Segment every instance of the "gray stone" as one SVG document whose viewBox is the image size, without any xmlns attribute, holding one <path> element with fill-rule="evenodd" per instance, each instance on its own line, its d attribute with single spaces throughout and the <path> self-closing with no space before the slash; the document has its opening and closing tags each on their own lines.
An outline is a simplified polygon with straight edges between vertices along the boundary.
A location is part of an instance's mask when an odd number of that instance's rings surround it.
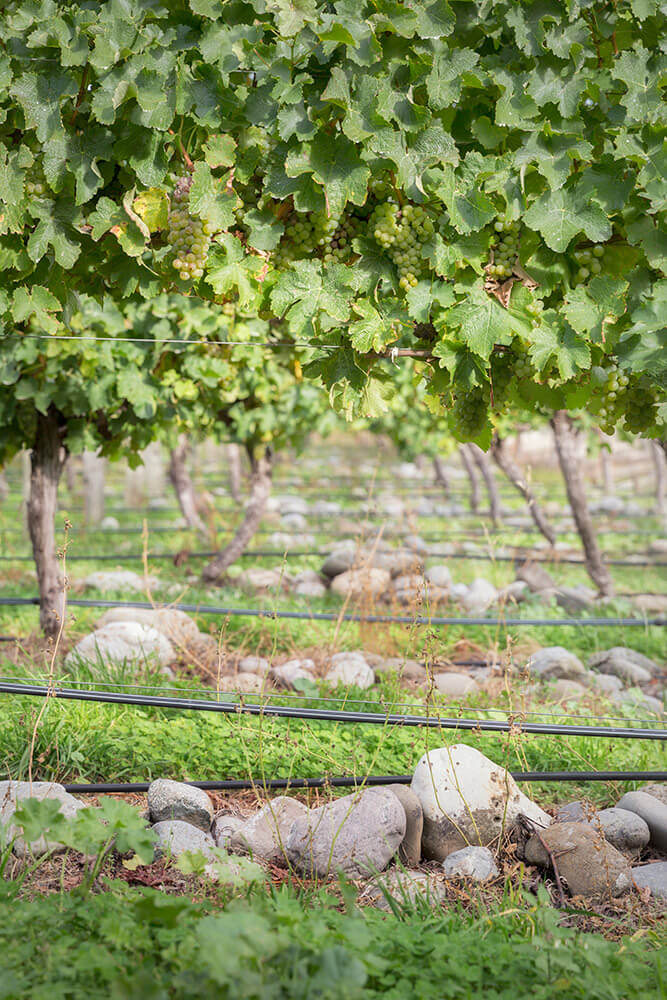
<svg viewBox="0 0 667 1000">
<path fill-rule="evenodd" d="M 120 621 L 111 623 L 84 637 L 71 651 L 66 657 L 65 664 L 70 666 L 83 663 L 98 666 L 100 662 L 114 664 L 143 664 L 150 661 L 164 668 L 176 659 L 176 651 L 167 637 L 150 626 L 130 621 Z"/>
<path fill-rule="evenodd" d="M 587 694 L 587 689 L 580 683 L 576 681 L 560 678 L 555 683 L 549 692 L 548 701 L 560 701 L 580 699 Z"/>
<path fill-rule="evenodd" d="M 648 889 L 653 898 L 662 902 L 663 908 L 667 907 L 667 861 L 663 861 L 639 866 L 632 869 L 632 877 L 636 885 L 642 889 Z"/>
<path fill-rule="evenodd" d="M 385 786 L 395 794 L 403 807 L 406 818 L 406 830 L 404 838 L 399 848 L 399 859 L 407 867 L 412 867 L 419 864 L 421 859 L 421 847 L 423 828 L 423 812 L 420 801 L 409 786 L 401 784 L 394 784 Z"/>
<path fill-rule="evenodd" d="M 458 698 L 465 697 L 474 693 L 480 689 L 474 678 L 466 674 L 454 672 L 443 672 L 434 674 L 433 682 L 439 693 L 443 694 L 448 697 Z"/>
<path fill-rule="evenodd" d="M 657 798 L 643 791 L 633 791 L 624 794 L 617 804 L 617 807 L 635 813 L 645 821 L 650 831 L 650 844 L 659 850 L 667 852 L 667 806 Z"/>
<path fill-rule="evenodd" d="M 331 585 L 331 590 L 341 596 L 346 597 L 378 596 L 386 591 L 391 579 L 389 571 L 378 567 L 364 567 L 364 568 L 348 570 L 336 576 Z"/>
<path fill-rule="evenodd" d="M 594 605 L 596 596 L 593 590 L 583 585 L 571 587 L 561 586 L 556 589 L 556 601 L 557 605 L 567 612 L 573 614 L 586 610 Z"/>
<path fill-rule="evenodd" d="M 249 673 L 239 673 L 235 675 L 229 675 L 221 677 L 218 682 L 218 690 L 227 692 L 248 693 L 260 693 L 264 688 L 265 680 L 257 674 Z"/>
<path fill-rule="evenodd" d="M 380 664 L 375 664 L 375 669 L 376 673 L 391 673 L 396 672 L 401 679 L 421 682 L 425 680 L 427 676 L 427 670 L 422 664 L 415 660 L 398 657 L 391 657 L 382 660 Z"/>
<path fill-rule="evenodd" d="M 129 591 L 143 593 L 148 589 L 153 590 L 160 589 L 161 581 L 155 576 L 144 577 L 130 570 L 113 570 L 99 571 L 89 574 L 83 581 L 83 586 L 97 589 L 103 592 L 118 591 Z"/>
<path fill-rule="evenodd" d="M 331 579 L 351 569 L 358 560 L 359 554 L 359 548 L 357 543 L 352 540 L 348 540 L 336 546 L 325 560 L 321 568 L 322 574 Z"/>
<path fill-rule="evenodd" d="M 372 563 L 375 567 L 388 570 L 392 578 L 397 578 L 406 575 L 411 575 L 423 572 L 423 561 L 414 550 L 407 548 L 377 552 L 373 555 Z"/>
<path fill-rule="evenodd" d="M 188 823 L 180 820 L 167 820 L 154 824 L 152 828 L 157 837 L 155 848 L 155 858 L 166 856 L 176 858 L 186 852 L 202 852 L 210 861 L 215 859 L 214 849 L 215 843 L 211 835 Z"/>
<path fill-rule="evenodd" d="M 246 820 L 242 817 L 231 814 L 226 814 L 222 813 L 217 815 L 214 819 L 211 828 L 211 834 L 217 846 L 221 848 L 227 848 L 232 835 L 243 826 Z"/>
<path fill-rule="evenodd" d="M 29 799 L 43 800 L 48 799 L 57 800 L 60 804 L 60 813 L 68 819 L 73 818 L 79 810 L 86 807 L 85 803 L 68 793 L 61 784 L 49 782 L 7 781 L 0 781 L 0 825 L 3 843 L 9 843 L 14 837 L 13 852 L 21 858 L 29 854 L 38 857 L 50 851 L 60 853 L 66 849 L 64 845 L 41 837 L 27 844 L 18 831 L 22 828 L 13 822 L 15 812 Z"/>
<path fill-rule="evenodd" d="M 593 900 L 607 899 L 625 894 L 631 887 L 631 869 L 627 859 L 588 823 L 566 822 L 555 824 L 531 837 L 525 845 L 525 858 L 528 863 L 546 868 L 551 866 L 548 850 L 557 858 L 559 873 L 566 882 L 571 894 Z"/>
<path fill-rule="evenodd" d="M 260 865 L 246 858 L 229 856 L 207 864 L 203 874 L 215 882 L 235 887 L 244 886 L 253 883 L 266 880 L 266 873 Z"/>
<path fill-rule="evenodd" d="M 658 799 L 667 806 L 667 782 L 661 783 L 654 783 L 643 786 L 640 791 L 646 794 L 649 794 Z"/>
<path fill-rule="evenodd" d="M 549 573 L 540 565 L 536 563 L 526 562 L 517 569 L 516 580 L 526 583 L 532 592 L 538 592 L 548 589 L 552 589 L 556 587 L 555 582 Z"/>
<path fill-rule="evenodd" d="M 637 685 L 649 682 L 652 676 L 651 672 L 641 665 L 637 663 L 627 655 L 627 651 L 622 647 L 616 647 L 601 653 L 595 654 L 590 657 L 588 662 L 590 667 L 606 674 L 616 676 L 627 685 Z"/>
<path fill-rule="evenodd" d="M 424 575 L 427 581 L 437 587 L 448 588 L 452 582 L 452 577 L 449 568 L 445 565 L 436 565 L 429 568 Z"/>
<path fill-rule="evenodd" d="M 498 591 L 497 602 L 500 604 L 511 602 L 519 603 L 524 600 L 529 592 L 529 587 L 524 581 L 516 580 L 502 588 Z"/>
<path fill-rule="evenodd" d="M 472 615 L 480 614 L 496 601 L 498 594 L 496 587 L 486 580 L 482 578 L 476 578 L 469 586 L 466 593 L 461 602 L 466 610 Z"/>
<path fill-rule="evenodd" d="M 375 676 L 373 671 L 360 653 L 338 653 L 331 658 L 330 667 L 324 679 L 332 686 L 340 684 L 358 687 L 362 689 L 369 689 L 375 682 Z"/>
<path fill-rule="evenodd" d="M 443 870 L 446 877 L 451 879 L 460 878 L 469 879 L 476 882 L 482 882 L 499 875 L 493 854 L 487 847 L 470 846 L 449 854 L 443 863 Z"/>
<path fill-rule="evenodd" d="M 281 665 L 272 667 L 270 673 L 271 679 L 280 686 L 289 689 L 293 688 L 296 681 L 301 680 L 315 681 L 315 662 L 309 659 L 294 659 L 288 661 Z"/>
<path fill-rule="evenodd" d="M 287 582 L 286 574 L 282 571 L 277 569 L 269 569 L 257 567 L 254 567 L 243 570 L 234 580 L 237 586 L 247 589 L 260 592 L 270 590 L 278 590 L 284 587 Z"/>
<path fill-rule="evenodd" d="M 614 694 L 622 689 L 623 683 L 620 678 L 610 674 L 589 672 L 583 681 L 591 688 L 605 694 Z"/>
<path fill-rule="evenodd" d="M 588 660 L 588 666 L 601 672 L 612 673 L 607 670 L 605 664 L 608 659 L 613 660 L 618 657 L 625 661 L 629 661 L 642 668 L 652 674 L 660 673 L 660 668 L 656 662 L 643 654 L 628 647 L 617 646 L 591 655 Z"/>
<path fill-rule="evenodd" d="M 590 823 L 597 814 L 595 808 L 590 805 L 579 800 L 564 804 L 559 807 L 554 818 L 554 823 L 574 822 L 583 823 Z"/>
<path fill-rule="evenodd" d="M 420 800 L 424 814 L 423 855 L 428 859 L 442 860 L 458 849 L 471 845 L 489 846 L 514 825 L 520 812 L 542 825 L 549 826 L 551 818 L 522 793 L 509 773 L 475 749 L 463 744 L 432 750 L 421 758 L 414 772 L 411 787 Z"/>
<path fill-rule="evenodd" d="M 612 693 L 611 699 L 619 704 L 627 704 L 639 709 L 642 713 L 656 715 L 660 717 L 664 714 L 665 709 L 663 701 L 647 694 L 640 690 L 632 687 L 631 689 Z"/>
<path fill-rule="evenodd" d="M 198 625 L 189 615 L 179 609 L 168 608 L 111 608 L 104 613 L 95 626 L 96 629 L 119 622 L 130 621 L 151 627 L 165 636 L 177 647 L 187 647 L 199 640 L 200 634 Z"/>
<path fill-rule="evenodd" d="M 326 586 L 319 580 L 303 580 L 294 584 L 292 588 L 292 593 L 304 597 L 320 598 L 325 596 L 327 592 Z"/>
<path fill-rule="evenodd" d="M 450 586 L 449 594 L 452 601 L 459 603 L 465 598 L 468 592 L 468 588 L 466 584 L 460 583 L 455 583 Z"/>
<path fill-rule="evenodd" d="M 323 805 L 294 822 L 287 838 L 287 848 L 290 861 L 304 874 L 323 877 L 339 871 L 352 877 L 359 877 L 373 871 L 383 871 L 404 840 L 406 829 L 406 816 L 403 807 L 395 794 L 385 788 L 369 788 Z"/>
<path fill-rule="evenodd" d="M 562 647 L 547 647 L 539 650 L 530 657 L 527 665 L 530 673 L 545 679 L 559 678 L 577 680 L 585 673 L 585 669 L 579 658 Z"/>
<path fill-rule="evenodd" d="M 597 815 L 593 825 L 600 827 L 607 841 L 621 851 L 637 854 L 649 843 L 650 833 L 648 825 L 639 815 L 622 808 L 615 807 L 601 810 Z"/>
<path fill-rule="evenodd" d="M 212 802 L 204 790 L 188 784 L 167 779 L 155 779 L 149 786 L 147 796 L 150 821 L 154 824 L 167 820 L 182 820 L 207 832 L 210 831 L 214 813 Z"/>
<path fill-rule="evenodd" d="M 394 905 L 412 905 L 416 903 L 425 903 L 432 906 L 439 906 L 447 893 L 443 885 L 435 880 L 432 875 L 410 869 L 405 870 L 394 869 L 377 877 L 365 889 L 365 896 L 376 908 L 391 912 Z"/>
<path fill-rule="evenodd" d="M 249 655 L 244 657 L 239 661 L 238 668 L 239 672 L 246 673 L 251 673 L 263 677 L 270 671 L 271 665 L 269 659 L 254 655 Z"/>
<path fill-rule="evenodd" d="M 275 863 L 287 861 L 286 848 L 288 836 L 293 823 L 308 813 L 307 807 L 296 799 L 285 796 L 278 796 L 270 801 L 230 836 L 229 846 L 232 851 L 249 854 L 255 858 L 259 858 Z"/>
</svg>

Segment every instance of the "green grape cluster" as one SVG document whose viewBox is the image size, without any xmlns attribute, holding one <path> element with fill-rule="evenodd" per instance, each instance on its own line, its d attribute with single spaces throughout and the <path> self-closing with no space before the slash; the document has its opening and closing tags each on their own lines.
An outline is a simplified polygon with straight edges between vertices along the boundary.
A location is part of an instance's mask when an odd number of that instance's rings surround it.
<svg viewBox="0 0 667 1000">
<path fill-rule="evenodd" d="M 325 248 L 332 241 L 340 226 L 340 220 L 336 217 L 328 217 L 324 211 L 306 214 L 294 212 L 287 218 L 284 234 L 279 245 L 274 252 L 273 258 L 274 266 L 280 269 L 287 267 L 292 261 L 310 257 Z"/>
<path fill-rule="evenodd" d="M 384 201 L 392 194 L 392 184 L 390 178 L 385 174 L 379 174 L 376 176 L 372 176 L 368 183 L 369 194 L 378 201 Z"/>
<path fill-rule="evenodd" d="M 479 435 L 484 428 L 488 420 L 488 392 L 479 385 L 467 391 L 454 392 L 451 413 L 454 431 L 457 437 L 463 440 L 470 440 Z"/>
<path fill-rule="evenodd" d="M 578 268 L 575 277 L 575 283 L 581 283 L 586 282 L 590 277 L 601 273 L 602 269 L 602 259 L 606 250 L 603 244 L 594 244 L 586 247 L 576 248 L 574 251 L 573 256 Z"/>
<path fill-rule="evenodd" d="M 526 380 L 534 381 L 536 376 L 536 371 L 528 353 L 528 343 L 518 339 L 514 339 L 513 348 L 514 360 L 513 369 L 515 378 L 519 382 Z"/>
<path fill-rule="evenodd" d="M 512 351 L 507 350 L 492 354 L 490 369 L 490 380 L 492 391 L 493 409 L 497 412 L 503 412 L 508 401 L 509 391 L 514 375 L 515 356 Z"/>
<path fill-rule="evenodd" d="M 432 220 L 424 208 L 408 203 L 401 208 L 392 202 L 384 201 L 376 206 L 369 219 L 369 228 L 375 240 L 390 256 L 399 273 L 399 285 L 404 290 L 415 286 L 423 272 L 425 263 L 421 254 L 421 247 L 432 235 L 435 228 Z"/>
<path fill-rule="evenodd" d="M 595 396 L 600 400 L 597 410 L 597 414 L 601 429 L 606 433 L 612 433 L 624 414 L 626 401 L 625 397 L 630 381 L 629 376 L 622 372 L 615 361 L 611 361 L 605 366 L 594 366 L 591 370 L 591 380 Z"/>
<path fill-rule="evenodd" d="M 173 265 L 182 280 L 197 280 L 203 276 L 211 238 L 215 231 L 214 226 L 208 222 L 192 216 L 189 210 L 189 194 L 192 181 L 190 176 L 178 177 L 174 187 L 169 214 L 167 238 L 175 253 Z"/>
<path fill-rule="evenodd" d="M 41 158 L 35 157 L 31 165 L 26 172 L 25 179 L 25 189 L 26 193 L 35 197 L 41 197 L 48 193 L 48 183 L 45 175 Z"/>
<path fill-rule="evenodd" d="M 352 251 L 352 241 L 360 232 L 364 224 L 362 220 L 350 214 L 344 214 L 339 225 L 328 244 L 324 248 L 323 258 L 324 262 L 344 262 L 350 258 Z"/>
<path fill-rule="evenodd" d="M 655 392 L 651 388 L 634 385 L 628 389 L 625 402 L 625 428 L 632 433 L 644 433 L 655 425 L 657 414 L 657 410 Z"/>
<path fill-rule="evenodd" d="M 539 326 L 543 310 L 543 304 L 542 300 L 534 298 L 526 307 L 526 311 L 531 317 L 534 326 Z"/>
<path fill-rule="evenodd" d="M 494 254 L 493 263 L 488 265 L 486 270 L 489 275 L 501 280 L 508 278 L 512 275 L 513 267 L 517 257 L 520 228 L 519 221 L 498 220 L 494 225 L 495 233 L 491 244 Z"/>
</svg>

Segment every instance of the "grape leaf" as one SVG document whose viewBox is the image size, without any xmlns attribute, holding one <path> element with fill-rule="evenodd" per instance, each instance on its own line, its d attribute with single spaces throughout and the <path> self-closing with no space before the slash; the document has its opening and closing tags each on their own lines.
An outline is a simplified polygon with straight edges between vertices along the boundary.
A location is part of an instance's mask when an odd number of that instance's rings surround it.
<svg viewBox="0 0 667 1000">
<path fill-rule="evenodd" d="M 591 356 L 589 347 L 581 337 L 559 316 L 552 309 L 544 312 L 541 325 L 531 331 L 528 353 L 538 371 L 542 371 L 553 359 L 561 375 L 565 379 L 572 378 L 579 371 L 590 367 Z"/>
<path fill-rule="evenodd" d="M 583 231 L 593 242 L 603 242 L 611 236 L 611 226 L 605 213 L 599 205 L 585 199 L 582 195 L 571 189 L 562 188 L 554 192 L 546 191 L 532 204 L 524 216 L 525 224 L 539 232 L 552 250 L 559 252 L 565 251 L 574 237 Z"/>
<path fill-rule="evenodd" d="M 333 216 L 340 215 L 348 201 L 358 205 L 362 205 L 366 197 L 367 185 L 370 172 L 367 166 L 363 164 L 353 144 L 345 137 L 341 135 L 333 136 L 320 132 L 311 142 L 303 145 L 298 151 L 292 150 L 287 156 L 286 168 L 288 176 L 295 177 L 303 173 L 310 173 L 317 184 L 321 185 L 324 191 L 329 214 Z"/>
<path fill-rule="evenodd" d="M 495 344 L 510 344 L 514 334 L 512 318 L 506 309 L 501 306 L 495 297 L 490 296 L 479 285 L 475 285 L 471 290 L 466 300 L 458 304 L 446 313 L 446 325 L 459 328 L 459 335 L 466 345 L 476 354 L 485 359 L 489 358 Z"/>
</svg>

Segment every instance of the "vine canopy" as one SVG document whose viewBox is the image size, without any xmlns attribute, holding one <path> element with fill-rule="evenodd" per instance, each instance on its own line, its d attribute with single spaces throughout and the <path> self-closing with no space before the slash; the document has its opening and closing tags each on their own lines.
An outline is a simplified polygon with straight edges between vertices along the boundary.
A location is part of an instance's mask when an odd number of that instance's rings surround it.
<svg viewBox="0 0 667 1000">
<path fill-rule="evenodd" d="M 382 413 L 393 393 L 392 348 L 414 351 L 431 410 L 448 409 L 456 436 L 488 443 L 494 417 L 515 407 L 589 409 L 606 428 L 623 421 L 630 432 L 660 434 L 665 420 L 667 298 L 665 208 L 665 57 L 656 40 L 664 37 L 666 6 L 654 0 L 533 0 L 425 0 L 252 0 L 113 0 L 72 4 L 57 0 L 25 0 L 5 4 L 0 19 L 0 271 L 0 383 L 12 385 L 11 362 L 17 336 L 69 332 L 82 294 L 120 300 L 174 294 L 221 303 L 236 316 L 258 316 L 271 336 L 313 346 L 304 374 L 324 381 L 335 407 L 347 415 Z M 75 350 L 54 340 L 44 351 Z"/>
</svg>

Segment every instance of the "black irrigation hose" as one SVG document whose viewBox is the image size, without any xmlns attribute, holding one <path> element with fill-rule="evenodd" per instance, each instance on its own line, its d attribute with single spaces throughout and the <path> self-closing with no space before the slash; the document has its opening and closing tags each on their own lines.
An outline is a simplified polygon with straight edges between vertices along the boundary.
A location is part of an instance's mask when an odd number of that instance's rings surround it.
<svg viewBox="0 0 667 1000">
<path fill-rule="evenodd" d="M 525 733 L 539 735 L 586 736 L 606 738 L 642 739 L 663 741 L 667 739 L 667 729 L 588 726 L 567 726 L 562 724 L 491 720 L 374 713 L 260 704 L 243 700 L 239 702 L 223 702 L 201 699 L 182 699 L 163 696 L 129 694 L 118 692 L 90 690 L 86 691 L 61 687 L 0 682 L 0 692 L 18 696 L 50 697 L 57 699 L 218 713 L 230 715 L 244 714 L 263 717 L 275 717 L 334 722 L 433 728 L 484 732 Z"/>
<path fill-rule="evenodd" d="M 346 621 L 393 624 L 502 627 L 507 626 L 591 626 L 600 627 L 667 626 L 667 616 L 649 619 L 629 618 L 560 618 L 556 619 L 534 618 L 516 618 L 434 617 L 367 614 L 281 611 L 277 610 L 231 608 L 185 603 L 169 603 L 167 607 L 191 613 L 211 614 L 225 616 L 257 617 L 277 620 L 282 619 L 313 621 Z M 109 600 L 67 599 L 67 606 L 95 608 L 135 608 L 155 610 L 155 606 L 149 602 Z M 37 606 L 41 603 L 39 598 L 0 597 L 0 606 Z"/>
<path fill-rule="evenodd" d="M 490 562 L 509 562 L 514 563 L 524 561 L 557 565 L 561 564 L 586 566 L 584 560 L 579 559 L 552 557 L 534 557 L 523 552 L 512 556 L 498 556 L 487 553 L 441 553 L 431 551 L 423 555 L 429 558 L 454 559 Z M 240 554 L 239 558 L 282 558 L 315 557 L 326 558 L 331 552 L 317 550 L 299 550 L 295 549 L 277 550 L 265 550 L 251 549 Z M 98 561 L 106 562 L 133 561 L 143 561 L 144 553 L 119 553 L 113 554 L 68 555 L 67 562 Z M 147 552 L 148 560 L 172 560 L 181 555 L 191 559 L 212 559 L 218 552 L 183 551 L 183 553 L 169 552 Z M 605 559 L 606 565 L 642 567 L 667 567 L 667 561 L 624 559 Z M 0 562 L 32 562 L 34 557 L 30 555 L 1 555 Z M 420 553 L 415 552 L 415 557 L 420 557 Z"/>
<path fill-rule="evenodd" d="M 254 789 L 258 788 L 268 790 L 283 789 L 374 786 L 397 784 L 411 784 L 412 774 L 397 775 L 376 775 L 358 777 L 253 779 L 211 781 L 185 781 L 184 784 L 210 791 L 229 791 Z M 594 772 L 511 772 L 511 776 L 518 782 L 542 781 L 549 782 L 621 781 L 667 781 L 667 771 L 636 771 L 632 772 L 616 771 Z M 151 782 L 133 782 L 129 783 L 85 783 L 64 785 L 66 792 L 84 794 L 146 792 Z"/>
</svg>

